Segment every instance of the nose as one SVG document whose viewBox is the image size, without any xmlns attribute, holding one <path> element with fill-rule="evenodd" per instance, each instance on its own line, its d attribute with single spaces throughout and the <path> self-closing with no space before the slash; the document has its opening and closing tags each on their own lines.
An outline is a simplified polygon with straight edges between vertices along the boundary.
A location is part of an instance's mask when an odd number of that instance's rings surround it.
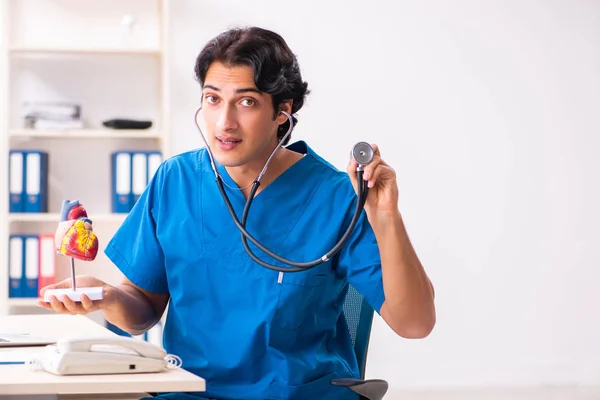
<svg viewBox="0 0 600 400">
<path fill-rule="evenodd" d="M 227 132 L 234 130 L 238 127 L 237 118 L 235 111 L 232 107 L 228 106 L 223 106 L 217 120 L 217 127 L 220 131 Z"/>
</svg>

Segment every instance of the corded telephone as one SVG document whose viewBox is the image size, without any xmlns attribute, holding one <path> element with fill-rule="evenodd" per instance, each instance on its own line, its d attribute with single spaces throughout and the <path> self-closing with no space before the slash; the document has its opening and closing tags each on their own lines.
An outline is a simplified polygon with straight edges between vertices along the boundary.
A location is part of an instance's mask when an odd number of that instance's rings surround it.
<svg viewBox="0 0 600 400">
<path fill-rule="evenodd" d="M 142 340 L 126 337 L 118 337 L 112 338 L 103 337 L 99 338 L 64 339 L 60 340 L 54 345 L 46 346 L 43 352 L 29 363 L 36 369 L 40 369 L 58 375 L 122 374 L 135 373 L 148 373 L 164 371 L 169 368 L 178 368 L 181 364 L 181 360 L 177 356 L 167 355 L 166 351 L 160 347 Z"/>
</svg>

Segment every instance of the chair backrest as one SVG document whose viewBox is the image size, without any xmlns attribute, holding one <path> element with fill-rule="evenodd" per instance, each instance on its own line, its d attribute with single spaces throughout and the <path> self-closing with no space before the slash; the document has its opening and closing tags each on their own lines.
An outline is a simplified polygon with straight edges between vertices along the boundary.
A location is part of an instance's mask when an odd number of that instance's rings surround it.
<svg viewBox="0 0 600 400">
<path fill-rule="evenodd" d="M 363 296 L 353 287 L 350 284 L 348 290 L 343 306 L 343 311 L 349 329 L 358 363 L 361 379 L 364 379 L 365 375 L 366 363 L 368 347 L 371 330 L 374 311 Z"/>
</svg>

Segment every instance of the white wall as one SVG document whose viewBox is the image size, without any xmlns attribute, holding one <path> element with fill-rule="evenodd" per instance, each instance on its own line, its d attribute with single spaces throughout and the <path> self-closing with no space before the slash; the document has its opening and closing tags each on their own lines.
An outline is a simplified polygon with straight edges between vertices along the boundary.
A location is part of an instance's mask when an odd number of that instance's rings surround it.
<svg viewBox="0 0 600 400">
<path fill-rule="evenodd" d="M 171 17 L 172 145 L 175 153 L 202 145 L 191 120 L 201 92 L 193 79 L 194 57 L 209 38 L 236 24 L 256 24 L 279 31 L 288 41 L 297 56 L 312 91 L 293 137 L 304 140 L 341 169 L 345 167 L 350 146 L 360 139 L 380 144 L 384 159 L 396 169 L 401 193 L 400 206 L 413 242 L 437 289 L 438 325 L 430 337 L 416 342 L 395 337 L 379 318 L 375 323 L 368 367 L 369 376 L 389 379 L 392 391 L 402 388 L 498 385 L 589 384 L 600 382 L 600 324 L 597 311 L 600 298 L 595 286 L 600 279 L 600 185 L 598 180 L 600 140 L 600 3 L 591 1 L 389 1 L 385 2 L 339 1 L 219 1 L 173 0 Z"/>
</svg>

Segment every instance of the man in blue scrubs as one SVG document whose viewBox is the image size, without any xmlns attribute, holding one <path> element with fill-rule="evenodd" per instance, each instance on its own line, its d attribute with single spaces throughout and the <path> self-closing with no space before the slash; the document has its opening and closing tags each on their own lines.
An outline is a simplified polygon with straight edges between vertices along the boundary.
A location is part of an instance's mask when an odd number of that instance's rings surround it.
<svg viewBox="0 0 600 400">
<path fill-rule="evenodd" d="M 180 356 L 186 369 L 206 379 L 208 391 L 192 398 L 231 399 L 358 399 L 350 389 L 330 385 L 333 378 L 359 377 L 359 370 L 341 307 L 349 284 L 356 288 L 399 336 L 418 339 L 427 336 L 435 324 L 434 290 L 408 239 L 398 207 L 398 190 L 394 170 L 381 159 L 378 147 L 374 161 L 365 168 L 364 178 L 370 189 L 365 208 L 349 240 L 334 258 L 312 269 L 296 273 L 275 271 L 258 265 L 249 256 L 218 189 L 206 148 L 189 151 L 165 160 L 104 252 L 125 275 L 125 282 L 115 287 L 88 276 L 77 277 L 78 286 L 105 286 L 105 299 L 93 302 L 84 297 L 79 304 L 67 298 L 53 298 L 47 308 L 64 313 L 85 313 L 101 309 L 109 322 L 134 335 L 143 333 L 158 321 L 168 306 L 163 344 L 168 352 Z M 202 90 L 202 111 L 207 139 L 234 209 L 240 217 L 251 186 L 290 125 L 284 112 L 294 115 L 301 108 L 308 91 L 294 55 L 280 35 L 258 28 L 228 30 L 209 42 L 198 56 L 195 71 Z M 356 163 L 350 159 L 346 172 L 337 170 L 301 140 L 279 149 L 265 173 L 248 217 L 247 228 L 265 247 L 293 261 L 310 261 L 320 258 L 337 243 L 353 216 L 357 200 Z M 250 244 L 257 257 L 274 265 L 283 265 Z M 51 287 L 69 286 L 68 281 Z"/>
</svg>

